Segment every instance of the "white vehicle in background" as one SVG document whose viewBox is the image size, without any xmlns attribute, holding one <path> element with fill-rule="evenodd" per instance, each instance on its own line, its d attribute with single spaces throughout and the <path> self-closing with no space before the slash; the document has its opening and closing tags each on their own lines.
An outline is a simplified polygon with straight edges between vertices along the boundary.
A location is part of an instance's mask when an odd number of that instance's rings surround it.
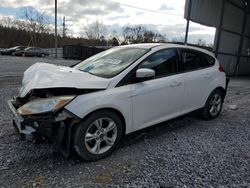
<svg viewBox="0 0 250 188">
<path fill-rule="evenodd" d="M 157 124 L 199 109 L 202 117 L 208 120 L 216 118 L 220 113 L 226 93 L 227 83 L 225 73 L 218 61 L 211 52 L 201 49 L 189 46 L 169 44 L 138 44 L 116 47 L 102 52 L 72 67 L 66 67 L 42 63 L 37 63 L 25 71 L 20 95 L 9 101 L 9 105 L 14 115 L 14 124 L 25 139 L 34 141 L 45 138 L 51 140 L 58 145 L 65 156 L 69 155 L 72 149 L 77 152 L 80 157 L 87 160 L 95 160 L 106 156 L 114 150 L 123 135 Z"/>
</svg>

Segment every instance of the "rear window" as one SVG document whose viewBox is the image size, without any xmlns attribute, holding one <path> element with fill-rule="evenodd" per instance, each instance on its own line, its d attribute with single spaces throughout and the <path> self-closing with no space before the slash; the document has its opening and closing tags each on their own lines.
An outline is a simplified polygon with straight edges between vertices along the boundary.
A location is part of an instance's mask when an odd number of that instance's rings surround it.
<svg viewBox="0 0 250 188">
<path fill-rule="evenodd" d="M 210 67 L 208 66 L 213 66 L 215 63 L 215 58 L 209 55 L 203 53 L 202 56 L 203 54 L 204 59 L 205 63 L 204 61 L 205 65 L 205 66 Z"/>
<path fill-rule="evenodd" d="M 209 67 L 214 65 L 215 63 L 215 59 L 211 56 L 207 54 L 198 51 L 192 50 L 187 50 L 183 49 L 181 53 L 182 61 L 182 67 L 183 71 L 189 71 L 196 70 Z"/>
</svg>

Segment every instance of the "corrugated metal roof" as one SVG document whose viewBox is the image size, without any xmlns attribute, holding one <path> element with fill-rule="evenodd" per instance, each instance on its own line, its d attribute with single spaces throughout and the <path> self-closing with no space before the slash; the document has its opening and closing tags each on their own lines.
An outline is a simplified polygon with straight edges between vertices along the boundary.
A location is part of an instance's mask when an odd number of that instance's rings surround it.
<svg viewBox="0 0 250 188">
<path fill-rule="evenodd" d="M 217 27 L 219 26 L 221 13 L 223 1 L 221 0 L 192 0 L 191 12 L 190 19 L 192 21 L 200 23 L 208 26 Z M 186 0 L 184 17 L 187 18 L 188 12 L 188 8 L 190 1 L 191 0 Z"/>
</svg>

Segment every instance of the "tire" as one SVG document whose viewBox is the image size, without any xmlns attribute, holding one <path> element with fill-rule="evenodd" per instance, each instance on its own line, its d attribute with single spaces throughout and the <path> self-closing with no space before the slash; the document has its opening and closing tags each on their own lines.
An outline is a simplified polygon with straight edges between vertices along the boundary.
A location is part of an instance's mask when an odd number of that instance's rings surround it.
<svg viewBox="0 0 250 188">
<path fill-rule="evenodd" d="M 43 57 L 47 56 L 45 54 L 41 54 L 41 57 L 45 58 Z"/>
<path fill-rule="evenodd" d="M 115 148 L 119 142 L 123 134 L 123 127 L 122 122 L 118 116 L 114 112 L 106 110 L 102 110 L 104 111 L 99 111 L 95 112 L 79 123 L 76 128 L 74 135 L 74 148 L 78 155 L 82 158 L 88 161 L 92 161 L 100 159 L 105 157 L 112 153 Z M 109 132 L 107 128 L 110 128 Z"/>
<path fill-rule="evenodd" d="M 22 57 L 25 57 L 26 56 L 25 53 L 22 53 Z"/>
<path fill-rule="evenodd" d="M 202 118 L 206 120 L 210 120 L 214 119 L 218 117 L 222 109 L 224 98 L 223 92 L 219 89 L 215 89 L 209 96 L 204 107 L 201 109 L 201 113 L 200 114 Z"/>
</svg>

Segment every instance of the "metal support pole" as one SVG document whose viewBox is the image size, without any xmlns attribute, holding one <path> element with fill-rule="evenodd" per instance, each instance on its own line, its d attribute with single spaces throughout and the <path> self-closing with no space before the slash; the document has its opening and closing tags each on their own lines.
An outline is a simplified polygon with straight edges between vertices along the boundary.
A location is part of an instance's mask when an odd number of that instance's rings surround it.
<svg viewBox="0 0 250 188">
<path fill-rule="evenodd" d="M 240 61 L 242 48 L 245 35 L 244 35 L 247 22 L 247 18 L 248 14 L 247 9 L 248 4 L 248 0 L 245 0 L 244 15 L 243 22 L 241 30 L 240 44 L 239 45 L 237 55 L 237 63 L 234 73 L 237 75 L 238 74 Z"/>
<path fill-rule="evenodd" d="M 187 44 L 188 38 L 189 27 L 190 19 L 192 4 L 192 0 L 189 0 L 188 8 L 187 19 L 186 29 L 185 36 L 184 44 Z"/>
<path fill-rule="evenodd" d="M 187 45 L 188 36 L 189 28 L 189 24 L 190 20 L 188 18 L 187 22 L 186 27 L 185 37 L 184 44 Z"/>
<path fill-rule="evenodd" d="M 57 0 L 55 0 L 55 58 L 57 58 Z"/>
<path fill-rule="evenodd" d="M 216 39 L 215 56 L 218 57 L 219 46 L 221 37 L 222 23 L 223 23 L 224 13 L 226 0 L 223 0 L 222 4 L 222 8 L 220 17 L 220 21 L 218 29 L 218 31 Z"/>
</svg>

